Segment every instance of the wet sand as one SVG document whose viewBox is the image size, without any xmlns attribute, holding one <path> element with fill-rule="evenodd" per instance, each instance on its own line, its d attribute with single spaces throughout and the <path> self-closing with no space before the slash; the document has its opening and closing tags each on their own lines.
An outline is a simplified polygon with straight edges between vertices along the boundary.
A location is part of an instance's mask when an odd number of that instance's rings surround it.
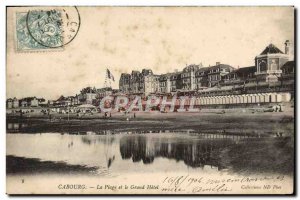
<svg viewBox="0 0 300 200">
<path fill-rule="evenodd" d="M 140 131 L 177 130 L 192 130 L 202 132 L 219 132 L 242 133 L 255 133 L 260 132 L 273 134 L 279 132 L 283 132 L 289 136 L 294 135 L 294 115 L 293 111 L 285 112 L 231 112 L 227 110 L 225 113 L 219 112 L 214 112 L 180 113 L 136 112 L 135 119 L 133 112 L 126 115 L 123 113 L 112 113 L 113 116 L 105 118 L 103 113 L 99 113 L 92 115 L 80 117 L 80 118 L 74 114 L 51 114 L 51 121 L 48 115 L 26 115 L 21 118 L 17 116 L 7 116 L 7 123 L 25 123 L 26 127 L 21 127 L 17 130 L 7 130 L 7 132 L 41 133 L 48 132 L 79 132 L 92 131 L 97 132 L 105 130 L 117 132 L 128 131 Z"/>
<path fill-rule="evenodd" d="M 27 158 L 8 155 L 7 157 L 6 155 L 6 173 L 9 174 L 37 174 L 41 173 L 70 174 L 83 174 L 96 173 L 97 167 L 89 167 L 81 165 L 70 165 L 66 163 L 62 162 L 44 161 L 39 160 L 41 159 L 33 158 Z"/>
</svg>

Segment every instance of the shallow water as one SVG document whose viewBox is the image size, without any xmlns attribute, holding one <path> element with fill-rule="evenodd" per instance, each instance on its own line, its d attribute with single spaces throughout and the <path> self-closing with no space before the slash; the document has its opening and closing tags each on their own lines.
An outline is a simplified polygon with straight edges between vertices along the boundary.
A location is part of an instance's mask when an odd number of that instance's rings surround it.
<svg viewBox="0 0 300 200">
<path fill-rule="evenodd" d="M 225 172 L 233 175 L 254 174 L 274 174 L 291 175 L 293 172 L 294 155 L 293 138 L 276 136 L 262 137 L 258 136 L 254 137 L 219 134 L 200 134 L 186 132 L 182 133 L 170 133 L 166 132 L 162 133 L 149 133 L 133 134 L 127 133 L 100 135 L 96 135 L 90 131 L 84 134 L 41 133 L 43 134 L 7 134 L 7 155 L 12 155 L 17 157 L 32 158 L 36 158 L 42 161 L 63 162 L 69 165 L 80 165 L 88 167 L 96 167 L 97 169 L 95 176 L 117 176 L 135 173 L 143 173 L 147 174 L 151 173 L 178 172 L 192 172 L 218 175 Z"/>
</svg>

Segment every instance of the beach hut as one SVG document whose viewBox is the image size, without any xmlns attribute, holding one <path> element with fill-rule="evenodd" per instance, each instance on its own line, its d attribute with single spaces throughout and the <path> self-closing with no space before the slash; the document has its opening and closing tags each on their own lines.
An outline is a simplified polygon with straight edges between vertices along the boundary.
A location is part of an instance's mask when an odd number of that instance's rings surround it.
<svg viewBox="0 0 300 200">
<path fill-rule="evenodd" d="M 216 104 L 221 104 L 221 98 L 222 97 L 218 96 L 216 98 Z"/>
<path fill-rule="evenodd" d="M 246 95 L 246 99 L 247 99 L 246 103 L 251 103 L 251 95 Z"/>
<path fill-rule="evenodd" d="M 211 99 L 211 104 L 215 105 L 216 103 L 215 96 L 212 96 Z"/>
<path fill-rule="evenodd" d="M 262 94 L 258 94 L 259 102 L 260 103 L 264 103 L 265 101 L 264 95 Z"/>
<path fill-rule="evenodd" d="M 241 103 L 241 95 L 236 95 L 236 102 L 237 104 Z"/>
<path fill-rule="evenodd" d="M 287 102 L 291 101 L 291 94 L 289 93 L 281 93 L 282 97 L 282 102 Z"/>
<path fill-rule="evenodd" d="M 277 92 L 276 97 L 277 102 L 282 102 L 282 94 L 278 93 Z"/>
<path fill-rule="evenodd" d="M 270 97 L 271 95 L 271 102 L 277 102 L 277 97 L 275 93 L 271 93 Z"/>
<path fill-rule="evenodd" d="M 232 98 L 232 103 L 235 104 L 237 103 L 237 97 L 238 99 L 237 95 L 233 95 Z"/>
</svg>

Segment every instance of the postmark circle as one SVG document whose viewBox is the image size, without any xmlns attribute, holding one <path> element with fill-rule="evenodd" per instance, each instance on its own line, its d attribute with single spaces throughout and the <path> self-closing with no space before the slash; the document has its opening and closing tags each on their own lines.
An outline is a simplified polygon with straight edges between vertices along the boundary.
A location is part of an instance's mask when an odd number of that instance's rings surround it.
<svg viewBox="0 0 300 200">
<path fill-rule="evenodd" d="M 57 48 L 62 47 L 68 44 L 73 41 L 73 40 L 77 35 L 80 28 L 80 24 L 81 22 L 79 13 L 77 7 L 57 7 L 57 8 L 33 10 L 27 12 L 26 23 L 29 35 L 39 44 L 45 47 L 50 48 Z"/>
</svg>

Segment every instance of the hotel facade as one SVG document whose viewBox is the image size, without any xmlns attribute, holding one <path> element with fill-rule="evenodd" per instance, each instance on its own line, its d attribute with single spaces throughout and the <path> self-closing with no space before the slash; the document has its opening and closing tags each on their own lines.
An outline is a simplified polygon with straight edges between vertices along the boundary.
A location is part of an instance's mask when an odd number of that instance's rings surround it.
<svg viewBox="0 0 300 200">
<path fill-rule="evenodd" d="M 270 44 L 258 55 L 254 59 L 255 61 L 253 66 L 243 67 L 237 69 L 229 65 L 218 62 L 213 66 L 204 67 L 201 65 L 189 65 L 184 67 L 182 71 L 176 71 L 172 73 L 160 74 L 161 75 L 154 74 L 151 69 L 143 69 L 142 72 L 134 71 L 130 74 L 123 73 L 120 78 L 119 85 L 120 92 L 126 94 L 145 94 L 145 95 L 161 93 L 190 92 L 198 92 L 203 93 L 215 90 L 219 90 L 231 88 L 231 90 L 238 88 L 244 88 L 253 85 L 260 86 L 265 85 L 266 88 L 281 82 L 281 87 L 283 82 L 290 81 L 294 82 L 294 76 L 295 70 L 293 46 L 291 42 L 287 40 L 285 43 L 285 52 L 282 51 L 274 45 Z"/>
</svg>

